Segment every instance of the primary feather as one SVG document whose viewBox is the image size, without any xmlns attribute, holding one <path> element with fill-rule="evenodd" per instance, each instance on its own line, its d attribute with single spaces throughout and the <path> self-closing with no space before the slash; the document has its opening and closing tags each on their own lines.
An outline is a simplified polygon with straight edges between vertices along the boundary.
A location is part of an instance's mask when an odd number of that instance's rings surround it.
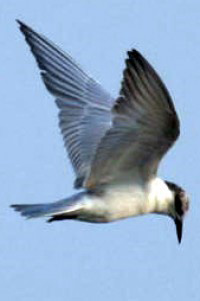
<svg viewBox="0 0 200 301">
<path fill-rule="evenodd" d="M 75 182 L 75 186 L 79 187 L 90 170 L 90 166 L 98 145 L 111 123 L 111 109 L 113 100 L 109 94 L 95 81 L 82 70 L 69 55 L 65 53 L 56 46 L 45 37 L 35 32 L 31 28 L 19 21 L 20 29 L 25 36 L 27 43 L 28 43 L 41 71 L 42 78 L 47 88 L 56 98 L 56 103 L 59 109 L 59 124 L 64 140 L 65 145 L 77 177 Z"/>
</svg>

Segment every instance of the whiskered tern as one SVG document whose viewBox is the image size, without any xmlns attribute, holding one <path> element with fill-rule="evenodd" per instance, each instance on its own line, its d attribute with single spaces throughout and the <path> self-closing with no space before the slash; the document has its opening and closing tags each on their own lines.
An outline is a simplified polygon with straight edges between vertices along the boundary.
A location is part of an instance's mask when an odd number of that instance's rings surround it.
<svg viewBox="0 0 200 301">
<path fill-rule="evenodd" d="M 189 200 L 185 191 L 176 184 L 160 179 L 157 175 L 158 166 L 162 158 L 179 136 L 179 120 L 171 98 L 167 89 L 154 69 L 137 50 L 129 50 L 120 91 L 117 99 L 112 98 L 94 79 L 87 75 L 74 60 L 42 35 L 38 34 L 22 22 L 18 21 L 21 31 L 30 47 L 40 69 L 41 75 L 45 85 L 54 98 L 59 110 L 59 124 L 66 148 L 76 174 L 75 187 L 83 190 L 70 197 L 53 203 L 43 204 L 32 204 L 12 205 L 13 208 L 27 218 L 42 217 L 49 217 L 48 222 L 71 219 L 97 223 L 104 223 L 149 213 L 157 213 L 172 217 L 175 223 L 178 240 L 181 243 L 183 221 L 185 214 L 189 207 Z"/>
</svg>

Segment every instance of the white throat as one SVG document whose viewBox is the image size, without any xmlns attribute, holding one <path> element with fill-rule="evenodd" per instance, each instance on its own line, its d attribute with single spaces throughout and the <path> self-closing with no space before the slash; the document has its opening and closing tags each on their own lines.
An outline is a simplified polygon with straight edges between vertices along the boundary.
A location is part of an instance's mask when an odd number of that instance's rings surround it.
<svg viewBox="0 0 200 301">
<path fill-rule="evenodd" d="M 147 212 L 165 213 L 169 213 L 169 208 L 172 203 L 173 203 L 174 197 L 173 192 L 169 189 L 167 185 L 163 180 L 159 178 L 152 179 L 148 186 L 148 199 L 146 211 Z"/>
</svg>

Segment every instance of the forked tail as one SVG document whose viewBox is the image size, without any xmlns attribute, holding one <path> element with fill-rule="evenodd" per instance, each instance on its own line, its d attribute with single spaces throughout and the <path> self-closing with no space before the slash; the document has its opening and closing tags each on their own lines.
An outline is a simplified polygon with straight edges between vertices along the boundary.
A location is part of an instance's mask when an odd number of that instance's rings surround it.
<svg viewBox="0 0 200 301">
<path fill-rule="evenodd" d="M 48 221 L 50 222 L 55 220 L 68 219 L 72 219 L 76 217 L 80 211 L 82 206 L 80 201 L 84 197 L 85 193 L 86 192 L 83 192 L 76 194 L 69 198 L 58 201 L 53 203 L 41 204 L 15 204 L 10 206 L 16 211 L 20 212 L 21 215 L 29 219 L 31 218 L 44 217 L 51 217 Z"/>
</svg>

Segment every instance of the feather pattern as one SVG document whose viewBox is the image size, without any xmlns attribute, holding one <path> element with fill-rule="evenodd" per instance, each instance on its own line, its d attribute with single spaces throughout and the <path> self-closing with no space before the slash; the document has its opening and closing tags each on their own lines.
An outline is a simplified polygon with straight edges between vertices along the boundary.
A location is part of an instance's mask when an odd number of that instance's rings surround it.
<svg viewBox="0 0 200 301">
<path fill-rule="evenodd" d="M 23 23 L 19 22 L 21 29 L 41 70 L 41 76 L 48 90 L 55 96 L 57 105 L 59 109 L 59 124 L 64 140 L 65 145 L 77 176 L 75 187 L 93 188 L 104 183 L 109 183 L 117 180 L 122 182 L 133 178 L 134 175 L 146 181 L 156 175 L 158 165 L 163 156 L 179 136 L 179 120 L 169 93 L 162 81 L 153 68 L 140 53 L 135 50 L 128 52 L 128 57 L 123 75 L 123 79 L 119 97 L 115 100 L 95 81 L 80 68 L 69 55 L 65 53 L 43 36 L 35 32 Z"/>
<path fill-rule="evenodd" d="M 111 182 L 117 179 L 121 181 L 130 177 L 131 178 L 137 173 L 145 180 L 155 176 L 159 162 L 163 156 L 179 136 L 179 121 L 172 101 L 168 91 L 153 68 L 139 52 L 135 50 L 128 52 L 129 57 L 126 61 L 126 66 L 119 98 L 116 101 L 112 110 L 113 113 L 112 126 L 106 133 L 102 139 L 97 150 L 92 166 L 90 175 L 85 184 L 85 186 L 89 188 L 105 183 Z"/>
<path fill-rule="evenodd" d="M 28 43 L 41 71 L 42 78 L 47 88 L 56 98 L 56 103 L 59 109 L 59 124 L 64 140 L 65 145 L 77 176 L 75 183 L 75 187 L 81 186 L 83 181 L 90 169 L 91 162 L 94 156 L 97 146 L 105 132 L 110 127 L 111 121 L 111 109 L 113 100 L 109 94 L 95 81 L 84 72 L 74 61 L 69 55 L 65 53 L 43 36 L 37 33 L 23 23 L 19 21 L 20 29 L 25 36 L 26 41 Z"/>
</svg>

